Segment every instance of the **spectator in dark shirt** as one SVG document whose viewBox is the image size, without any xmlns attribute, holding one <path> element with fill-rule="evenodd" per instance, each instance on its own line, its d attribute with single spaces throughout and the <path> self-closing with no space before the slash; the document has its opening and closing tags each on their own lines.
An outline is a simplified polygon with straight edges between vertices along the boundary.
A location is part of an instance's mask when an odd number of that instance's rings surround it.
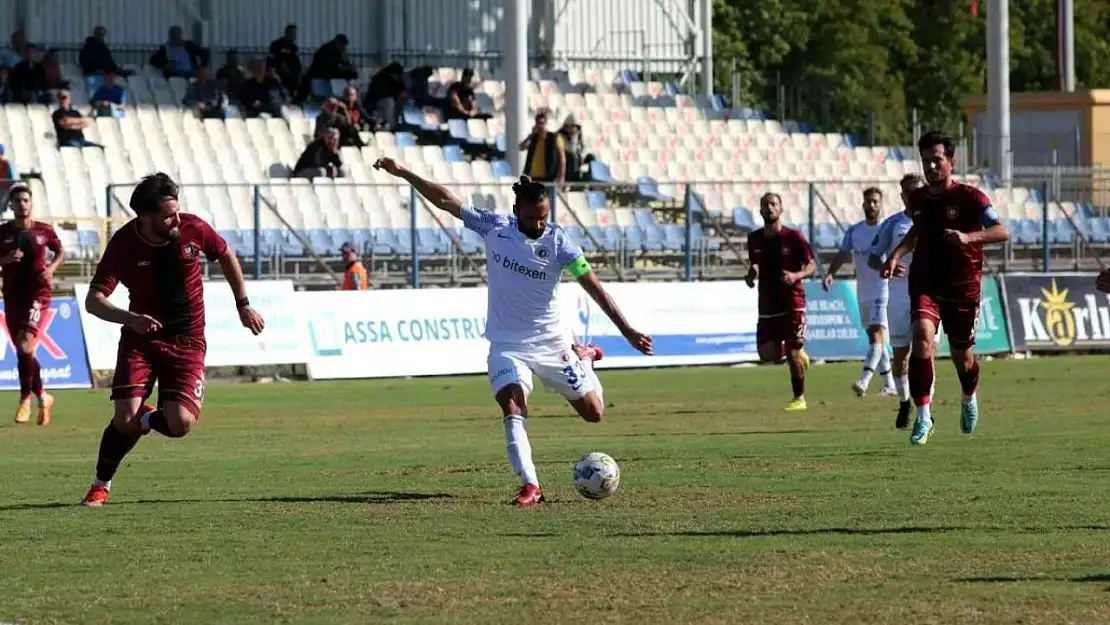
<svg viewBox="0 0 1110 625">
<path fill-rule="evenodd" d="M 474 83 L 474 71 L 470 68 L 465 68 L 460 79 L 448 88 L 448 105 L 446 113 L 448 119 L 489 119 L 489 115 L 481 113 L 475 98 Z"/>
<path fill-rule="evenodd" d="M 126 96 L 125 89 L 118 84 L 114 73 L 110 72 L 104 75 L 104 84 L 97 88 L 91 99 L 91 103 L 93 110 L 98 117 L 110 117 L 123 112 L 126 105 Z"/>
<path fill-rule="evenodd" d="M 372 78 L 363 101 L 365 109 L 373 119 L 373 125 L 376 130 L 390 131 L 398 119 L 399 113 L 403 108 L 403 103 L 407 96 L 407 85 L 405 73 L 402 65 L 397 62 L 393 62 L 377 72 Z"/>
<path fill-rule="evenodd" d="M 43 69 L 47 90 L 52 90 L 69 89 L 70 86 L 68 81 L 64 80 L 61 69 L 61 65 L 59 57 L 55 49 L 50 49 L 43 57 L 41 62 Z"/>
<path fill-rule="evenodd" d="M 346 110 L 348 122 L 358 131 L 374 131 L 373 122 L 370 116 L 363 107 L 359 100 L 358 91 L 354 86 L 348 86 L 341 101 Z"/>
<path fill-rule="evenodd" d="M 24 58 L 27 42 L 26 32 L 21 28 L 12 32 L 10 39 L 10 46 L 8 50 L 4 50 L 0 59 L 0 64 L 11 69 Z"/>
<path fill-rule="evenodd" d="M 183 105 L 192 110 L 202 119 L 224 119 L 226 115 L 225 108 L 227 101 L 226 95 L 218 82 L 211 79 L 208 68 L 200 67 L 197 71 L 195 80 L 189 87 L 183 99 Z"/>
<path fill-rule="evenodd" d="M 220 82 L 221 86 L 225 93 L 232 94 L 238 94 L 244 82 L 248 79 L 250 75 L 246 68 L 241 63 L 240 58 L 237 50 L 229 49 L 226 53 L 224 65 L 217 70 L 216 79 Z"/>
<path fill-rule="evenodd" d="M 150 59 L 148 64 L 157 69 L 162 70 L 163 74 L 167 79 L 172 77 L 191 78 L 194 74 L 197 67 L 208 65 L 209 51 L 190 40 L 185 40 L 181 26 L 172 26 L 169 30 L 167 43 L 160 47 Z"/>
<path fill-rule="evenodd" d="M 255 59 L 250 62 L 251 77 L 244 82 L 240 89 L 239 96 L 240 106 L 245 117 L 258 117 L 266 112 L 274 117 L 282 117 L 281 107 L 284 103 L 283 92 L 280 81 L 274 75 L 267 75 L 266 63 L 259 59 Z"/>
<path fill-rule="evenodd" d="M 88 120 L 72 107 L 70 93 L 63 90 L 58 94 L 59 102 L 59 107 L 53 112 L 52 117 L 59 148 L 66 147 L 92 147 L 103 148 L 103 146 L 86 140 L 83 133 L 83 129 L 87 126 Z"/>
<path fill-rule="evenodd" d="M 358 76 L 357 70 L 348 57 L 346 51 L 349 41 L 345 34 L 338 34 L 334 39 L 321 46 L 315 53 L 308 69 L 304 74 L 297 96 L 297 101 L 302 102 L 307 99 L 312 89 L 311 81 L 316 80 L 355 80 Z"/>
<path fill-rule="evenodd" d="M 339 152 L 339 131 L 333 128 L 328 130 L 324 136 L 316 139 L 307 145 L 294 167 L 294 176 L 306 178 L 325 177 L 335 178 L 343 176 L 343 164 Z"/>
<path fill-rule="evenodd" d="M 131 72 L 120 67 L 115 63 L 114 58 L 106 43 L 107 32 L 105 27 L 97 26 L 94 30 L 92 36 L 87 38 L 79 54 L 78 61 L 84 75 L 106 74 L 110 72 L 122 76 L 130 76 Z"/>
<path fill-rule="evenodd" d="M 275 40 L 270 44 L 269 51 L 270 59 L 275 65 L 277 74 L 287 92 L 295 93 L 299 84 L 303 73 L 303 67 L 299 55 L 299 48 L 296 42 L 299 28 L 294 24 L 290 24 L 285 27 L 283 36 Z"/>
<path fill-rule="evenodd" d="M 321 112 L 316 118 L 314 136 L 316 138 L 321 138 L 331 129 L 339 130 L 341 147 L 364 147 L 363 143 L 357 129 L 351 122 L 350 112 L 346 109 L 345 105 L 335 98 L 329 98 L 323 105 Z"/>
<path fill-rule="evenodd" d="M 4 66 L 0 66 L 0 104 L 8 104 L 12 102 L 11 97 L 11 91 L 9 85 L 10 68 Z"/>
<path fill-rule="evenodd" d="M 24 58 L 13 68 L 9 77 L 9 84 L 11 88 L 14 102 L 23 104 L 40 103 L 48 103 L 50 99 L 47 89 L 45 72 L 38 58 L 38 53 L 34 43 L 27 43 L 24 52 Z"/>
</svg>

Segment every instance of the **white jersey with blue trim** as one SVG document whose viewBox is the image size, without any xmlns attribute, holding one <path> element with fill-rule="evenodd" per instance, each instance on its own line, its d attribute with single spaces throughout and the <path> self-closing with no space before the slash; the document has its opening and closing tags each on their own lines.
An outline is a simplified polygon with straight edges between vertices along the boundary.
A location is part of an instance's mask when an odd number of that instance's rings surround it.
<svg viewBox="0 0 1110 625">
<path fill-rule="evenodd" d="M 869 254 L 877 256 L 884 262 L 888 259 L 891 253 L 901 244 L 913 225 L 913 218 L 904 211 L 902 211 L 888 218 L 880 225 L 870 250 Z M 908 293 L 908 282 L 907 275 L 893 277 L 889 280 L 899 291 Z M 901 258 L 901 262 L 908 267 L 912 262 L 912 251 Z"/>
<path fill-rule="evenodd" d="M 525 345 L 569 341 L 569 332 L 564 326 L 558 303 L 557 290 L 561 275 L 565 267 L 584 256 L 581 249 L 559 225 L 551 223 L 540 237 L 532 239 L 521 233 L 514 217 L 494 213 L 464 205 L 460 211 L 464 227 L 482 236 L 485 242 L 488 278 L 488 292 L 486 338 L 492 343 L 508 343 Z"/>
<path fill-rule="evenodd" d="M 873 242 L 880 228 L 880 224 L 870 224 L 865 221 L 861 221 L 851 226 L 846 233 L 840 247 L 840 253 L 851 253 L 857 273 L 857 298 L 861 301 L 870 301 L 885 300 L 888 293 L 887 281 L 883 279 L 878 271 L 871 269 L 867 262 Z"/>
</svg>

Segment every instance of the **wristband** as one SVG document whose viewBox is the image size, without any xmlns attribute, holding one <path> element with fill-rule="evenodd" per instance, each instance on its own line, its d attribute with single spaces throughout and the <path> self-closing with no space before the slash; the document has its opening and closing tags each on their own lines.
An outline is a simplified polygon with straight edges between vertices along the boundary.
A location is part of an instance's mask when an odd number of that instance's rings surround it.
<svg viewBox="0 0 1110 625">
<path fill-rule="evenodd" d="M 236 300 L 236 308 L 241 309 L 249 306 L 250 304 L 248 297 L 244 297 Z"/>
</svg>

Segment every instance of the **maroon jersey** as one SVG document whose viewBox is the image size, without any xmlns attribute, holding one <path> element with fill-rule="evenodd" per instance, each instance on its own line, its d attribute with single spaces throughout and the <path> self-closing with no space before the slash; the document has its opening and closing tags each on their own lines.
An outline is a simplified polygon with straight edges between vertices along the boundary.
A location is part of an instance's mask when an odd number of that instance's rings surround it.
<svg viewBox="0 0 1110 625">
<path fill-rule="evenodd" d="M 133 220 L 116 232 L 108 243 L 89 288 L 109 296 L 121 282 L 129 291 L 131 312 L 147 315 L 161 322 L 163 328 L 157 333 L 158 337 L 183 336 L 204 337 L 205 322 L 201 253 L 212 262 L 227 252 L 227 244 L 205 221 L 191 214 L 180 213 L 180 238 L 159 244 L 151 243 L 140 234 L 137 220 Z"/>
<path fill-rule="evenodd" d="M 784 284 L 780 279 L 784 271 L 797 272 L 805 268 L 814 257 L 812 249 L 800 231 L 784 227 L 778 234 L 768 233 L 765 228 L 751 232 L 748 236 L 747 246 L 750 264 L 759 265 L 758 296 L 758 312 L 760 316 L 777 315 L 798 310 L 804 311 L 806 307 L 804 286 L 800 280 L 791 285 Z"/>
<path fill-rule="evenodd" d="M 21 260 L 3 266 L 3 298 L 8 301 L 29 301 L 42 294 L 50 294 L 53 285 L 42 276 L 47 264 L 46 250 L 50 250 L 56 255 L 62 252 L 62 245 L 53 227 L 47 223 L 35 222 L 27 229 L 20 229 L 13 221 L 0 225 L 0 257 L 18 249 L 24 253 Z"/>
<path fill-rule="evenodd" d="M 917 238 L 909 275 L 909 287 L 912 293 L 953 300 L 979 300 L 983 260 L 983 247 L 979 244 L 958 245 L 945 239 L 945 230 L 954 230 L 967 233 L 979 231 L 997 224 L 999 220 L 989 198 L 977 188 L 961 183 L 954 183 L 946 189 L 938 193 L 922 187 L 912 192 L 907 201 Z"/>
</svg>

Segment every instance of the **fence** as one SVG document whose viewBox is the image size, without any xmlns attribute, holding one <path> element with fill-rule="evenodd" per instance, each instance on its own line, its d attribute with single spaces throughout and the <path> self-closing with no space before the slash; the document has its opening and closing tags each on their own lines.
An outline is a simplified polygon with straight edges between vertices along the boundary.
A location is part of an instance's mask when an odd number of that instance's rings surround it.
<svg viewBox="0 0 1110 625">
<path fill-rule="evenodd" d="M 769 190 L 782 195 L 785 224 L 802 230 L 824 260 L 834 253 L 849 225 L 863 219 L 861 190 L 877 186 L 884 194 L 886 216 L 902 209 L 896 176 L 883 179 L 843 181 L 764 180 L 671 182 L 642 178 L 636 183 L 597 182 L 571 183 L 549 190 L 553 221 L 563 225 L 608 276 L 624 282 L 645 279 L 696 280 L 738 278 L 746 268 L 745 234 L 761 226 L 759 198 Z M 182 185 L 182 209 L 201 215 L 225 236 L 255 278 L 291 277 L 308 283 L 336 282 L 338 248 L 348 241 L 360 249 L 382 286 L 462 285 L 484 283 L 483 240 L 449 216 L 429 206 L 409 185 L 362 183 L 346 180 L 278 180 L 263 184 Z M 988 251 L 988 263 L 995 271 L 1073 269 L 1103 265 L 1100 257 L 1110 245 L 1110 221 L 1103 178 L 1046 171 L 1043 178 L 1026 171 L 1031 187 L 996 188 L 989 193 L 1013 232 L 1011 242 Z M 514 203 L 509 182 L 448 184 L 461 199 L 478 207 L 508 213 Z M 105 189 L 109 224 L 131 217 L 126 202 L 131 186 L 112 186 Z M 434 165 L 430 168 L 444 175 L 456 170 Z"/>
<path fill-rule="evenodd" d="M 294 290 L 293 281 L 248 281 L 248 295 L 267 321 L 267 331 L 256 338 L 240 326 L 226 288 L 206 288 L 207 332 L 210 367 L 268 367 L 276 365 L 304 365 L 313 379 L 363 378 L 466 374 L 486 372 L 486 289 L 466 288 L 317 293 Z M 572 283 L 558 292 L 564 326 L 579 339 L 600 344 L 607 353 L 602 368 L 629 368 L 740 363 L 756 361 L 757 292 L 739 281 L 612 284 L 608 290 L 633 325 L 653 336 L 656 355 L 649 357 L 634 352 L 585 292 Z M 1110 295 L 1096 291 L 1094 274 L 1061 273 L 1035 274 L 1012 273 L 984 278 L 979 322 L 976 331 L 976 351 L 981 354 L 1004 354 L 1014 352 L 1110 352 Z M 87 292 L 88 284 L 78 284 L 75 298 L 57 298 L 44 325 L 37 351 L 52 387 L 89 387 L 95 378 L 89 371 L 107 371 L 115 366 L 118 327 L 90 316 L 77 304 Z M 806 350 L 816 359 L 857 360 L 866 352 L 867 338 L 862 328 L 855 281 L 836 281 L 828 292 L 815 279 L 806 282 L 807 308 Z M 0 358 L 0 390 L 18 389 L 14 351 L 9 342 Z M 126 304 L 126 288 L 119 287 L 112 300 Z M 942 339 L 940 354 L 949 351 Z"/>
</svg>

